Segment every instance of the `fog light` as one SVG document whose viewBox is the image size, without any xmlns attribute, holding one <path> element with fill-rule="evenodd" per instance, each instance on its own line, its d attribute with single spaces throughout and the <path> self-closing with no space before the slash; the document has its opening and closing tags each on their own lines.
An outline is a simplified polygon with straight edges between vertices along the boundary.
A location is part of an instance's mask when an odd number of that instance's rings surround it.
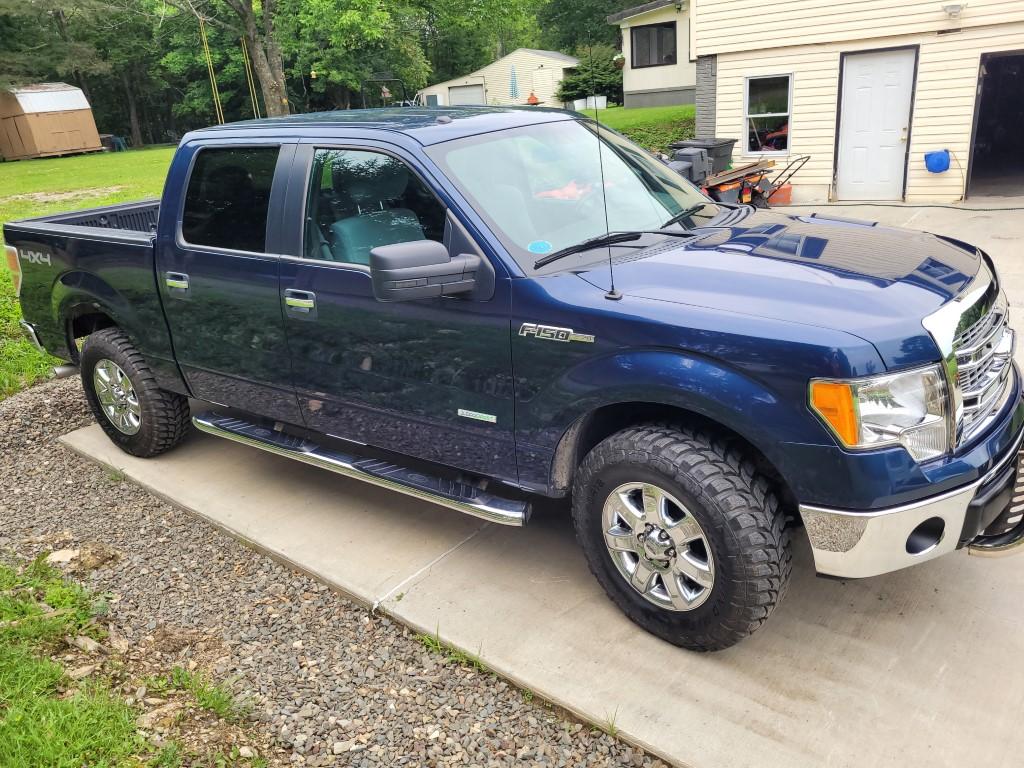
<svg viewBox="0 0 1024 768">
<path fill-rule="evenodd" d="M 945 527 L 945 521 L 938 517 L 932 517 L 919 524 L 911 533 L 906 542 L 906 550 L 909 555 L 921 555 L 931 550 L 939 544 L 943 538 Z"/>
</svg>

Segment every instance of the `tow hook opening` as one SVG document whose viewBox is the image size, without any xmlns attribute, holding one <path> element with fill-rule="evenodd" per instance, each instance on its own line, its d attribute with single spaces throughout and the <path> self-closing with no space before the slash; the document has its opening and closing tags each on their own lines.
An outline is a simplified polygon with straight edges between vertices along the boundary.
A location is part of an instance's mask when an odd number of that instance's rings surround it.
<svg viewBox="0 0 1024 768">
<path fill-rule="evenodd" d="M 942 540 L 945 530 L 945 520 L 939 517 L 932 517 L 919 524 L 911 533 L 906 542 L 906 552 L 911 555 L 921 555 L 935 548 Z"/>
</svg>

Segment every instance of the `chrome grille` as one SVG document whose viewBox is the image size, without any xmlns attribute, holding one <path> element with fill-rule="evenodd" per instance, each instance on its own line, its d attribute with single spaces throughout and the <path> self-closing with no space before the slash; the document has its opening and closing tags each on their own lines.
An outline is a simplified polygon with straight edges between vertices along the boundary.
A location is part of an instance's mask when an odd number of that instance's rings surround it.
<svg viewBox="0 0 1024 768">
<path fill-rule="evenodd" d="M 1005 301 L 1001 300 L 995 302 L 987 313 L 955 337 L 953 345 L 957 366 L 957 383 L 962 397 L 963 409 L 958 431 L 960 443 L 967 440 L 987 423 L 987 419 L 997 413 L 1005 403 L 1010 391 L 1014 334 L 1008 326 L 1008 314 Z"/>
</svg>

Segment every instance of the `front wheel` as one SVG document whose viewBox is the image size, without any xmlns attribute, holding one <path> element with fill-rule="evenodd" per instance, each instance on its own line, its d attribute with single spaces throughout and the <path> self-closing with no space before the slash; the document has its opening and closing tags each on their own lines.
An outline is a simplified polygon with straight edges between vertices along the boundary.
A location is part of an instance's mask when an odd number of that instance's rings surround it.
<svg viewBox="0 0 1024 768">
<path fill-rule="evenodd" d="M 187 397 L 160 389 L 150 368 L 124 332 L 116 327 L 95 332 L 87 338 L 81 353 L 81 373 L 87 401 L 97 421 L 111 440 L 127 453 L 146 458 L 158 455 L 175 446 L 187 433 L 189 426 L 189 411 Z"/>
<path fill-rule="evenodd" d="M 625 429 L 602 442 L 590 452 L 577 472 L 573 493 L 573 513 L 575 529 L 592 571 L 611 599 L 638 625 L 671 643 L 693 650 L 710 651 L 728 648 L 760 628 L 782 598 L 791 572 L 791 550 L 778 500 L 768 482 L 734 444 L 700 432 L 658 425 Z"/>
</svg>

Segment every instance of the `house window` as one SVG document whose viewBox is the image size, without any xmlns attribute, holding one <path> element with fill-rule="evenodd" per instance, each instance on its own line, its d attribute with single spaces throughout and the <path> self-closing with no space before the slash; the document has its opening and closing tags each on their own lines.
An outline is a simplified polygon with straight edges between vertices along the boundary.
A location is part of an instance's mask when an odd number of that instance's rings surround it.
<svg viewBox="0 0 1024 768">
<path fill-rule="evenodd" d="M 789 133 L 792 79 L 791 75 L 748 78 L 746 82 L 746 105 L 745 114 L 747 151 L 759 153 L 768 152 L 787 152 L 789 148 Z"/>
<path fill-rule="evenodd" d="M 676 22 L 641 26 L 631 28 L 631 37 L 632 67 L 637 68 L 657 66 L 672 65 L 676 63 Z"/>
</svg>

